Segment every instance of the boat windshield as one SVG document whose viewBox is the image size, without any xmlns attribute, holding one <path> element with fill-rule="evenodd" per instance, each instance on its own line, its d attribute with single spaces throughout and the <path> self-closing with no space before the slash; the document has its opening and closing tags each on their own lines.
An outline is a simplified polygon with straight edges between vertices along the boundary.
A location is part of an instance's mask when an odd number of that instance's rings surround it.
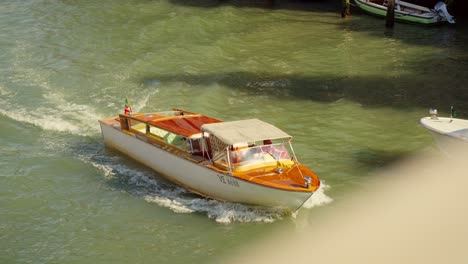
<svg viewBox="0 0 468 264">
<path fill-rule="evenodd" d="M 231 165 L 234 168 L 244 167 L 253 165 L 257 165 L 269 163 L 274 164 L 281 160 L 291 160 L 291 156 L 289 152 L 285 141 L 285 143 L 270 144 L 266 145 L 248 147 L 236 150 L 231 150 L 229 154 Z"/>
</svg>

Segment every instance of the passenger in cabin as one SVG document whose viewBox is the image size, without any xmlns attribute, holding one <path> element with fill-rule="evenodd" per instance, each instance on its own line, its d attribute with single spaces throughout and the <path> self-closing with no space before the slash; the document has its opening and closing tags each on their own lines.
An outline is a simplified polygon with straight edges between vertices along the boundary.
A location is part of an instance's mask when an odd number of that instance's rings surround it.
<svg viewBox="0 0 468 264">
<path fill-rule="evenodd" d="M 268 139 L 267 139 L 263 141 L 263 147 L 262 145 L 261 150 L 265 153 L 272 153 L 273 150 L 272 141 Z"/>
<path fill-rule="evenodd" d="M 245 162 L 253 159 L 255 154 L 256 149 L 245 148 L 233 152 L 234 156 L 233 155 L 234 160 L 234 164 L 235 163 Z"/>
<path fill-rule="evenodd" d="M 271 155 L 276 159 L 279 159 L 288 158 L 288 152 L 284 145 L 272 145 L 272 141 L 268 139 L 263 141 L 263 145 L 261 148 L 264 154 L 265 153 L 266 154 L 267 153 Z"/>
<path fill-rule="evenodd" d="M 238 144 L 234 144 L 231 148 L 231 159 L 232 163 L 237 163 L 249 160 L 252 157 L 250 156 L 254 153 L 251 153 L 251 149 L 248 148 L 248 144 L 244 143 L 240 143 Z"/>
<path fill-rule="evenodd" d="M 235 164 L 240 162 L 242 157 L 241 153 L 238 152 L 240 151 L 234 151 L 232 152 L 231 153 L 231 163 Z"/>
<path fill-rule="evenodd" d="M 239 150 L 235 150 L 235 148 L 233 147 L 231 147 L 231 154 L 230 152 L 231 163 L 237 164 L 235 163 L 240 163 L 243 158 L 243 153 Z"/>
</svg>

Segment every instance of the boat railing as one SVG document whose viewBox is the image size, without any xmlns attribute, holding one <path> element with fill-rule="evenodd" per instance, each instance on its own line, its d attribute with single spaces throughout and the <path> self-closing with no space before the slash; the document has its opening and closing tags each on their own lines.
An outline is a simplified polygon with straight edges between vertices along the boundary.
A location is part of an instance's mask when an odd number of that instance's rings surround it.
<svg viewBox="0 0 468 264">
<path fill-rule="evenodd" d="M 409 11 L 408 8 L 413 10 L 415 12 L 419 13 L 426 12 L 430 12 L 430 9 L 424 6 L 417 5 L 404 1 L 397 0 L 395 1 L 396 9 L 399 11 L 404 11 L 408 12 Z M 382 5 L 384 6 L 388 6 L 388 2 L 389 1 L 385 0 Z"/>
<path fill-rule="evenodd" d="M 147 113 L 144 114 L 149 116 L 153 115 L 157 116 L 166 117 L 183 116 L 188 115 L 199 115 L 196 113 L 180 109 L 172 109 L 174 110 L 163 111 Z"/>
</svg>

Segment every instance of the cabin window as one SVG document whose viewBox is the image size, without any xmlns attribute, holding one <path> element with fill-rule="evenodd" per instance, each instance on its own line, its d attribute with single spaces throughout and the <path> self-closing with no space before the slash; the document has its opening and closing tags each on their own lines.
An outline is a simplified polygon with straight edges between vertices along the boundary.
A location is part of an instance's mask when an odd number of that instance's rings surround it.
<svg viewBox="0 0 468 264">
<path fill-rule="evenodd" d="M 133 119 L 129 119 L 128 118 L 129 122 L 130 129 L 135 130 L 144 134 L 146 134 L 146 124 L 140 121 L 138 121 Z"/>
<path fill-rule="evenodd" d="M 160 139 L 165 141 L 165 142 L 176 146 L 183 149 L 187 149 L 187 147 L 185 143 L 185 138 L 180 135 L 152 126 L 149 126 L 149 135 L 154 136 Z"/>
<path fill-rule="evenodd" d="M 284 145 L 287 143 L 271 143 L 271 140 L 269 143 L 261 145 L 252 145 L 236 147 L 237 146 L 232 146 L 229 153 L 230 161 L 234 169 L 239 168 L 254 168 L 254 165 L 261 165 L 259 164 L 275 166 L 280 162 L 291 162 L 291 157 L 287 147 Z"/>
<path fill-rule="evenodd" d="M 168 132 L 159 128 L 153 126 L 149 126 L 150 130 L 150 132 L 149 130 L 150 135 L 155 136 L 162 139 Z"/>
<path fill-rule="evenodd" d="M 176 146 L 183 149 L 187 149 L 185 143 L 184 138 L 179 135 L 172 133 L 167 133 L 167 134 L 164 138 L 164 140 L 168 143 Z"/>
<path fill-rule="evenodd" d="M 260 147 L 261 152 L 264 153 L 268 154 L 274 158 L 275 160 L 286 159 L 291 159 L 291 150 L 290 150 L 288 142 L 274 142 L 272 143 L 271 141 L 267 143 L 264 140 L 264 144 Z"/>
</svg>

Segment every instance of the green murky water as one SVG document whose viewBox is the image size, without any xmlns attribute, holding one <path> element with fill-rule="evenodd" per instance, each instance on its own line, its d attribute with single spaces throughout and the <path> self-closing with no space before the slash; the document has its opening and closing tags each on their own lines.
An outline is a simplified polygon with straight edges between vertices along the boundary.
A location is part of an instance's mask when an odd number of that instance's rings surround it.
<svg viewBox="0 0 468 264">
<path fill-rule="evenodd" d="M 0 263 L 206 263 L 233 253 L 239 246 L 271 232 L 279 225 L 294 229 L 313 224 L 322 211 L 334 203 L 345 202 L 351 191 L 371 179 L 374 171 L 389 165 L 419 150 L 432 147 L 432 138 L 418 123 L 429 107 L 437 107 L 443 115 L 454 104 L 461 116 L 468 116 L 468 77 L 467 24 L 461 18 L 455 26 L 424 27 L 397 24 L 393 32 L 385 31 L 382 20 L 354 10 L 351 19 L 339 18 L 339 4 L 332 1 L 276 1 L 275 6 L 261 1 L 146 1 L 5 0 L 0 3 L 0 247 Z M 103 146 L 97 119 L 113 115 L 122 110 L 125 96 L 131 99 L 134 110 L 153 111 L 177 107 L 228 120 L 259 118 L 274 124 L 294 136 L 295 149 L 301 161 L 313 169 L 325 183 L 320 193 L 295 217 L 202 199 L 164 181 L 154 172 Z"/>
</svg>

